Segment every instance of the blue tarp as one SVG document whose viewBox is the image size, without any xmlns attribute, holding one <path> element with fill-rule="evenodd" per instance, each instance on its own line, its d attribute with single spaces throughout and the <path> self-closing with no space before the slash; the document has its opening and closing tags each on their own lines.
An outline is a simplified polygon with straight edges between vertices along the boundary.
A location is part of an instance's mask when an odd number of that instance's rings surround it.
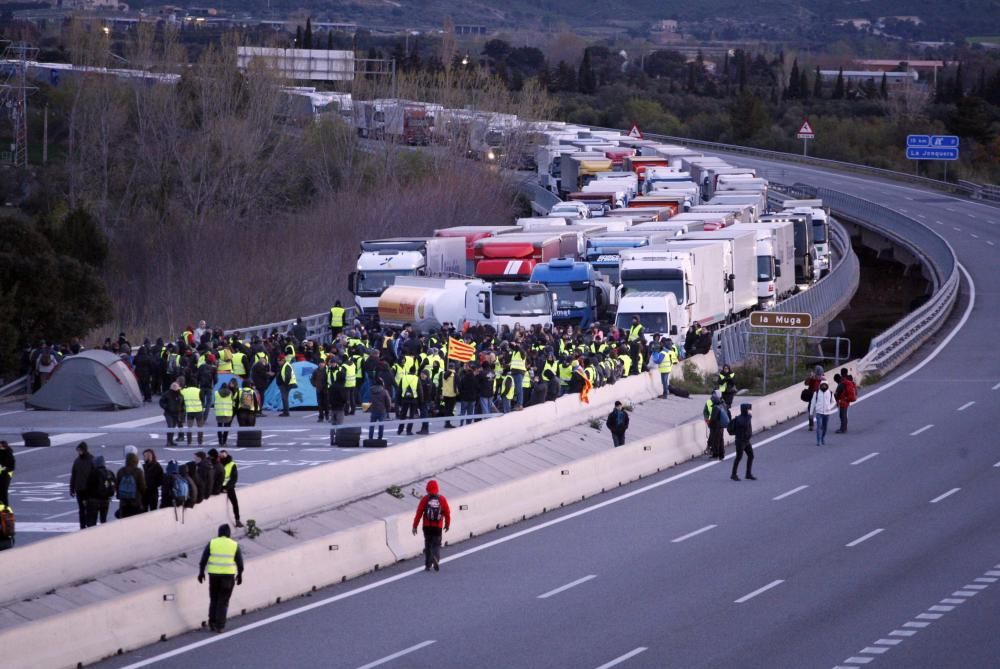
<svg viewBox="0 0 1000 669">
<path fill-rule="evenodd" d="M 314 408 L 318 407 L 315 390 L 310 381 L 312 373 L 317 366 L 310 362 L 293 362 L 292 366 L 296 376 L 297 387 L 291 390 L 289 397 L 289 408 Z M 276 381 L 272 381 L 264 393 L 263 403 L 266 409 L 273 410 L 282 410 L 280 391 Z"/>
</svg>

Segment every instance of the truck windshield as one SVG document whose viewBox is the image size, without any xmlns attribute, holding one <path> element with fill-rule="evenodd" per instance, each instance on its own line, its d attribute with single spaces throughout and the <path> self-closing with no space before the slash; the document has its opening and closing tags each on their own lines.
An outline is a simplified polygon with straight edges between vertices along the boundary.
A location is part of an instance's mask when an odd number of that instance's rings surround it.
<svg viewBox="0 0 1000 669">
<path fill-rule="evenodd" d="M 572 309 L 586 309 L 589 305 L 589 288 L 574 289 L 568 285 L 550 285 L 548 289 L 557 294 L 557 309 L 563 310 Z"/>
<path fill-rule="evenodd" d="M 638 316 L 647 334 L 652 334 L 656 333 L 663 334 L 668 332 L 668 319 L 666 314 L 662 313 L 643 312 L 639 313 L 631 313 L 619 312 L 616 317 L 616 328 L 628 330 L 632 325 L 632 318 Z"/>
<path fill-rule="evenodd" d="M 526 292 L 508 293 L 498 293 L 494 292 L 492 301 L 494 313 L 498 315 L 513 316 L 540 316 L 552 313 L 549 294 L 545 292 L 530 293 Z"/>
<path fill-rule="evenodd" d="M 665 292 L 673 292 L 679 304 L 685 304 L 683 275 L 680 270 L 634 269 L 626 269 L 621 272 L 621 283 L 629 292 L 642 291 Z"/>
<path fill-rule="evenodd" d="M 824 221 L 814 221 L 812 225 L 814 239 L 813 240 L 814 244 L 823 244 L 827 243 L 827 229 Z"/>
<path fill-rule="evenodd" d="M 758 282 L 772 281 L 773 277 L 773 265 L 771 256 L 757 256 L 757 266 Z"/>
<path fill-rule="evenodd" d="M 400 276 L 415 276 L 415 270 L 388 271 L 386 270 L 370 270 L 357 273 L 357 290 L 356 294 L 359 296 L 380 296 L 389 286 L 393 285 L 395 277 Z"/>
</svg>

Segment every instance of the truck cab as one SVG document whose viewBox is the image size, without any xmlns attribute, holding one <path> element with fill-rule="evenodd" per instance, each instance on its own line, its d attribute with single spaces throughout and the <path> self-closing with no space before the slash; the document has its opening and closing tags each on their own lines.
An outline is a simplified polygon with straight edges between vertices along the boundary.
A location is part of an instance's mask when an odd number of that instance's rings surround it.
<svg viewBox="0 0 1000 669">
<path fill-rule="evenodd" d="M 535 266 L 531 275 L 531 282 L 544 284 L 548 291 L 554 294 L 556 302 L 552 321 L 558 325 L 568 324 L 583 328 L 602 318 L 608 308 L 611 296 L 611 286 L 604 277 L 600 275 L 590 263 L 578 261 L 568 258 L 559 258 Z"/>
</svg>

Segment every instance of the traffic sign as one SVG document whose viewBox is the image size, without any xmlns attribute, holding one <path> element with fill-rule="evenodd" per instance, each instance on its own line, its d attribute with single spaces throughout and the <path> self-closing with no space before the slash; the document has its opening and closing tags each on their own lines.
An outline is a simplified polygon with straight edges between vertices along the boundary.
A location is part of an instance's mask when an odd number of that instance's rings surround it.
<svg viewBox="0 0 1000 669">
<path fill-rule="evenodd" d="M 791 313 L 771 311 L 757 311 L 750 314 L 750 325 L 754 327 L 771 328 L 807 329 L 812 326 L 810 313 Z"/>
<path fill-rule="evenodd" d="M 812 139 L 815 137 L 815 133 L 808 121 L 809 120 L 804 120 L 797 133 L 797 138 L 802 139 Z"/>
<path fill-rule="evenodd" d="M 906 157 L 911 160 L 937 160 L 954 161 L 959 159 L 959 149 L 956 147 L 937 148 L 931 147 L 908 147 L 906 150 Z"/>
<path fill-rule="evenodd" d="M 930 135 L 907 135 L 907 147 L 926 147 L 930 146 Z"/>
<path fill-rule="evenodd" d="M 939 148 L 950 147 L 959 147 L 959 136 L 930 136 L 930 146 Z"/>
<path fill-rule="evenodd" d="M 643 137 L 641 132 L 636 124 L 633 124 L 627 136 L 634 138 L 641 139 Z"/>
</svg>

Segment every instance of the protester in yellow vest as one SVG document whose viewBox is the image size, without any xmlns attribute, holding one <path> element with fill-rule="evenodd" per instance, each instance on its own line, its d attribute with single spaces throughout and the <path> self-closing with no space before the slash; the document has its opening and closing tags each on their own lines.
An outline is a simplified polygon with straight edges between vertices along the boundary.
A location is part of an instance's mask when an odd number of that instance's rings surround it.
<svg viewBox="0 0 1000 669">
<path fill-rule="evenodd" d="M 207 544 L 203 552 L 199 565 L 198 582 L 204 583 L 206 571 L 209 577 L 209 587 L 210 601 L 208 619 L 210 632 L 220 633 L 224 631 L 227 619 L 229 601 L 234 587 L 242 584 L 244 565 L 242 556 L 238 543 L 230 538 L 231 531 L 228 524 L 222 524 L 218 529 L 218 536 Z"/>
</svg>

